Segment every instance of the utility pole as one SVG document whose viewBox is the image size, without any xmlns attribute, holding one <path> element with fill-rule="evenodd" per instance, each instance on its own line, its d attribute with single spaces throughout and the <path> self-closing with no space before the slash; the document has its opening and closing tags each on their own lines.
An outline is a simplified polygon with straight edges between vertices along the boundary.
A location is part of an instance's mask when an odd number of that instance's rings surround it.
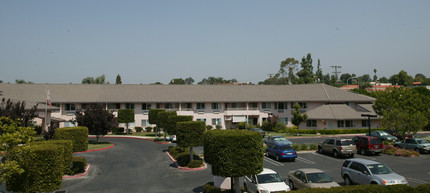
<svg viewBox="0 0 430 193">
<path fill-rule="evenodd" d="M 334 73 L 336 78 L 336 85 L 338 82 L 338 74 L 342 73 L 341 72 L 337 70 L 341 68 L 341 66 L 333 65 L 335 66 L 329 66 L 335 69 L 335 71 L 331 73 Z"/>
</svg>

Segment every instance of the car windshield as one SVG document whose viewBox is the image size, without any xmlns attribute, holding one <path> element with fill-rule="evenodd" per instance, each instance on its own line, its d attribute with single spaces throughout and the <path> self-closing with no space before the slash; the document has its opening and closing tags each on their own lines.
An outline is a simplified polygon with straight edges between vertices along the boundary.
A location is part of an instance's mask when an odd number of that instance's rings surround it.
<svg viewBox="0 0 430 193">
<path fill-rule="evenodd" d="M 283 181 L 280 176 L 276 173 L 272 174 L 265 174 L 257 175 L 257 179 L 259 184 L 269 183 L 282 182 L 283 182 Z"/>
<path fill-rule="evenodd" d="M 380 132 L 380 135 L 383 136 L 388 136 L 389 134 L 385 132 Z"/>
<path fill-rule="evenodd" d="M 280 150 L 289 150 L 294 149 L 289 145 L 282 145 L 281 147 L 280 145 Z"/>
<path fill-rule="evenodd" d="M 417 139 L 418 144 L 424 144 L 429 143 L 427 140 L 423 139 L 419 139 L 418 141 Z"/>
<path fill-rule="evenodd" d="M 383 174 L 388 174 L 393 173 L 392 170 L 383 164 L 370 164 L 372 165 L 367 165 L 367 166 L 370 170 L 372 174 L 376 175 Z"/>
<path fill-rule="evenodd" d="M 343 146 L 350 145 L 354 144 L 352 140 L 344 140 L 346 141 L 341 141 L 341 145 Z"/>
<path fill-rule="evenodd" d="M 289 141 L 285 138 L 278 137 L 276 138 L 272 139 L 275 141 Z"/>
<path fill-rule="evenodd" d="M 333 182 L 333 179 L 325 173 L 308 173 L 310 174 L 306 174 L 307 178 L 309 183 L 326 183 Z"/>
</svg>

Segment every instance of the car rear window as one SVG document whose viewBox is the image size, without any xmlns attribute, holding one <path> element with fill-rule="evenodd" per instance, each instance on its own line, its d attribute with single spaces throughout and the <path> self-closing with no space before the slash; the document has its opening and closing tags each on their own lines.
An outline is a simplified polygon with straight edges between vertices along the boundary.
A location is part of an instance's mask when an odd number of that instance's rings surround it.
<svg viewBox="0 0 430 193">
<path fill-rule="evenodd" d="M 280 150 L 289 150 L 294 149 L 289 145 L 282 145 L 281 147 L 280 145 Z"/>
<path fill-rule="evenodd" d="M 355 143 L 351 140 L 344 140 L 346 141 L 341 141 L 341 145 L 344 146 L 351 145 Z"/>
<path fill-rule="evenodd" d="M 378 138 L 379 139 L 371 138 L 370 140 L 370 144 L 382 144 L 382 141 Z"/>
</svg>

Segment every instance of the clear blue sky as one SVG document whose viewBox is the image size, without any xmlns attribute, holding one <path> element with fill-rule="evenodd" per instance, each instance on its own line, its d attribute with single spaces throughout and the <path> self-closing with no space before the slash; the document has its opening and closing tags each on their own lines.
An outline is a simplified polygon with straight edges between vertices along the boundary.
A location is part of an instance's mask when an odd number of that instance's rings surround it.
<svg viewBox="0 0 430 193">
<path fill-rule="evenodd" d="M 1 0 L 0 5 L 0 80 L 13 83 L 18 79 L 40 83 L 80 83 L 84 77 L 95 77 L 105 74 L 108 82 L 115 83 L 116 74 L 121 75 L 124 84 L 146 84 L 156 82 L 168 83 L 171 79 L 191 77 L 197 82 L 206 77 L 213 76 L 229 79 L 235 78 L 239 81 L 256 83 L 267 78 L 269 73 L 276 73 L 282 60 L 288 57 L 294 57 L 299 60 L 309 52 L 313 55 L 315 71 L 318 59 L 321 59 L 322 69 L 324 74 L 333 72 L 332 65 L 341 65 L 341 73 L 370 74 L 373 78 L 373 69 L 376 68 L 378 77 L 390 76 L 404 70 L 414 77 L 418 72 L 430 77 L 430 1 L 362 0 L 358 1 L 340 0 L 279 1 L 275 0 L 265 1 L 243 0 L 232 1 L 170 0 L 137 1 L 81 0 L 66 1 L 54 0 L 33 1 Z"/>
</svg>

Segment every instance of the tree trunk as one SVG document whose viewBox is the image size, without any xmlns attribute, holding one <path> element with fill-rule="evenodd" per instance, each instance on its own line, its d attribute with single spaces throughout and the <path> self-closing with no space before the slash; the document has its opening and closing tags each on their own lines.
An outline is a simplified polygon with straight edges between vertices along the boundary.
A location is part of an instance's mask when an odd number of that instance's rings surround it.
<svg viewBox="0 0 430 193">
<path fill-rule="evenodd" d="M 99 135 L 96 135 L 96 144 L 98 144 L 99 140 Z"/>
<path fill-rule="evenodd" d="M 234 177 L 235 191 L 235 193 L 241 193 L 240 185 L 239 181 L 239 177 Z"/>
<path fill-rule="evenodd" d="M 190 162 L 193 161 L 193 147 L 190 147 Z"/>
<path fill-rule="evenodd" d="M 128 136 L 129 132 L 128 127 L 128 123 L 126 123 L 126 133 Z"/>
<path fill-rule="evenodd" d="M 299 136 L 299 126 L 297 126 L 297 136 Z"/>
<path fill-rule="evenodd" d="M 164 136 L 164 141 L 166 141 L 166 133 L 163 128 Z"/>
</svg>

